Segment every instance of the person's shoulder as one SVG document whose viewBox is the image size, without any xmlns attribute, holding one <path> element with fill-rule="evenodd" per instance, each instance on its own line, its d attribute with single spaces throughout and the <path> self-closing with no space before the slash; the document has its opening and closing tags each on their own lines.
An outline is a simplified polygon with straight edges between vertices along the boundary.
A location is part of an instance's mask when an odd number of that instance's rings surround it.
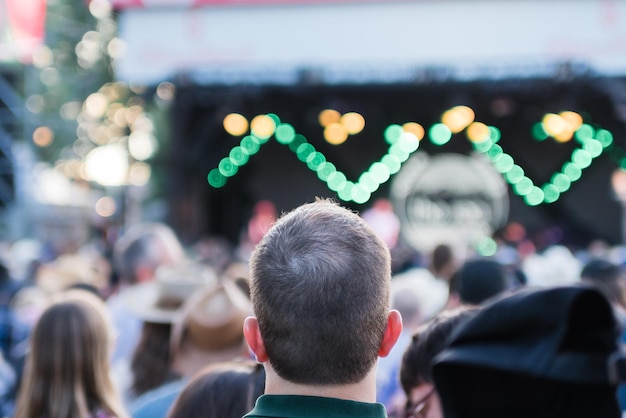
<svg viewBox="0 0 626 418">
<path fill-rule="evenodd" d="M 90 418 L 118 418 L 117 416 L 113 415 L 111 415 L 101 410 L 99 410 L 94 414 L 89 417 Z"/>
<path fill-rule="evenodd" d="M 132 418 L 153 418 L 164 417 L 186 384 L 186 380 L 177 380 L 150 391 L 144 394 L 135 400 L 131 406 Z"/>
</svg>

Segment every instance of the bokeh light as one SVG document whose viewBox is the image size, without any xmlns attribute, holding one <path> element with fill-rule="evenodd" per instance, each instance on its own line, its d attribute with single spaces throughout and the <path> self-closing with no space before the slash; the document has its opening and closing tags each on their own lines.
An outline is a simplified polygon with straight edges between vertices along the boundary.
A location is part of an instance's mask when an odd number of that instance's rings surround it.
<svg viewBox="0 0 626 418">
<path fill-rule="evenodd" d="M 229 153 L 229 157 L 232 163 L 237 166 L 241 166 L 247 163 L 249 158 L 249 155 L 245 149 L 240 146 L 235 146 L 237 147 L 233 147 Z"/>
<path fill-rule="evenodd" d="M 223 187 L 226 183 L 227 179 L 225 176 L 220 173 L 219 169 L 214 169 L 209 172 L 209 173 L 207 177 L 208 182 L 212 187 L 217 188 Z"/>
<path fill-rule="evenodd" d="M 142 186 L 147 185 L 149 181 L 151 176 L 151 168 L 149 164 L 142 162 L 135 162 L 129 167 L 128 181 L 131 185 L 138 186 Z"/>
<path fill-rule="evenodd" d="M 128 146 L 130 155 L 135 159 L 141 161 L 147 160 L 153 156 L 156 150 L 156 139 L 150 134 L 144 132 L 138 131 L 140 132 L 134 132 L 129 136 L 128 141 Z"/>
<path fill-rule="evenodd" d="M 32 139 L 35 144 L 40 147 L 45 147 L 50 146 L 54 139 L 54 133 L 49 127 L 45 126 L 40 126 L 34 130 L 32 135 Z"/>
<path fill-rule="evenodd" d="M 127 150 L 119 144 L 111 144 L 95 148 L 89 152 L 85 158 L 85 173 L 88 179 L 105 186 L 118 186 L 126 184 L 128 173 L 128 167 L 129 167 Z"/>
<path fill-rule="evenodd" d="M 402 129 L 406 132 L 408 132 L 414 134 L 416 138 L 420 141 L 424 138 L 425 132 L 423 126 L 415 122 L 408 122 L 402 125 Z"/>
<path fill-rule="evenodd" d="M 403 133 L 403 129 L 400 125 L 392 124 L 387 127 L 384 132 L 385 141 L 390 144 L 395 144 Z"/>
<path fill-rule="evenodd" d="M 230 113 L 224 117 L 223 121 L 223 125 L 226 132 L 233 136 L 241 136 L 245 134 L 248 130 L 248 121 L 243 115 L 236 113 Z"/>
<path fill-rule="evenodd" d="M 558 135 L 567 130 L 567 123 L 560 115 L 552 113 L 548 113 L 542 118 L 543 127 L 547 134 L 554 137 Z"/>
<path fill-rule="evenodd" d="M 524 176 L 514 185 L 513 186 L 515 193 L 519 195 L 524 196 L 530 193 L 533 187 L 533 182 L 529 178 Z"/>
<path fill-rule="evenodd" d="M 505 176 L 507 181 L 511 184 L 515 184 L 519 182 L 524 176 L 524 170 L 519 166 L 514 164 L 512 168 L 507 172 Z"/>
<path fill-rule="evenodd" d="M 289 144 L 294 140 L 296 135 L 295 130 L 292 125 L 283 123 L 276 128 L 275 136 L 277 141 L 282 144 Z"/>
<path fill-rule="evenodd" d="M 557 189 L 560 193 L 566 192 L 570 188 L 571 184 L 571 180 L 568 176 L 561 172 L 557 173 L 552 177 L 551 182 Z"/>
<path fill-rule="evenodd" d="M 477 253 L 482 256 L 486 257 L 490 257 L 496 254 L 497 250 L 497 245 L 496 241 L 489 237 L 485 237 L 477 242 L 474 246 Z"/>
<path fill-rule="evenodd" d="M 437 123 L 432 126 L 429 131 L 429 135 L 431 142 L 437 145 L 443 145 L 448 142 L 449 142 L 452 136 L 452 132 L 448 126 L 442 123 Z"/>
<path fill-rule="evenodd" d="M 322 127 L 326 127 L 331 124 L 335 123 L 339 123 L 341 118 L 341 114 L 337 110 L 331 109 L 324 109 L 319 113 L 318 118 L 319 123 Z"/>
<path fill-rule="evenodd" d="M 575 112 L 571 111 L 564 111 L 559 114 L 564 121 L 565 121 L 567 125 L 569 130 L 573 132 L 580 128 L 583 123 L 583 119 L 581 115 Z"/>
<path fill-rule="evenodd" d="M 174 99 L 176 89 L 174 84 L 170 82 L 161 82 L 157 87 L 156 91 L 156 95 L 162 100 L 167 101 Z"/>
<path fill-rule="evenodd" d="M 325 162 L 319 165 L 317 172 L 318 174 L 318 178 L 319 178 L 324 181 L 327 181 L 331 174 L 337 171 L 335 165 L 329 162 Z"/>
<path fill-rule="evenodd" d="M 364 129 L 365 125 L 365 121 L 364 117 L 360 114 L 356 112 L 349 112 L 340 117 L 340 124 L 343 125 L 348 134 L 353 135 L 360 133 Z"/>
<path fill-rule="evenodd" d="M 276 124 L 274 120 L 270 116 L 266 115 L 259 115 L 251 120 L 250 126 L 252 133 L 261 139 L 266 139 L 270 137 L 274 132 L 276 128 Z"/>
<path fill-rule="evenodd" d="M 110 217 L 114 215 L 117 209 L 116 203 L 114 199 L 108 196 L 105 196 L 100 198 L 96 201 L 95 208 L 96 213 L 100 216 L 106 218 Z"/>
<path fill-rule="evenodd" d="M 317 171 L 319 167 L 321 164 L 326 162 L 326 158 L 325 157 L 322 153 L 318 152 L 313 152 L 308 155 L 308 156 L 306 160 L 307 165 L 310 170 Z"/>
<path fill-rule="evenodd" d="M 327 142 L 333 145 L 339 145 L 343 143 L 347 140 L 348 136 L 348 132 L 345 127 L 345 126 L 339 123 L 332 123 L 324 128 L 324 137 Z"/>
<path fill-rule="evenodd" d="M 473 122 L 475 116 L 474 111 L 470 108 L 466 106 L 456 106 L 444 112 L 440 121 L 449 128 L 452 133 L 456 133 L 460 132 L 468 126 Z"/>
<path fill-rule="evenodd" d="M 483 123 L 479 122 L 474 122 L 469 125 L 467 129 L 466 134 L 469 140 L 473 142 L 482 142 L 490 138 L 490 131 L 488 126 Z"/>
<path fill-rule="evenodd" d="M 559 199 L 560 195 L 560 192 L 558 187 L 557 187 L 553 184 L 547 184 L 542 187 L 542 189 L 544 193 L 544 201 L 547 203 L 551 203 L 555 202 Z"/>
<path fill-rule="evenodd" d="M 534 124 L 531 131 L 534 138 L 539 141 L 542 141 L 548 138 L 548 134 L 544 128 L 543 123 L 538 123 Z"/>
<path fill-rule="evenodd" d="M 536 206 L 542 203 L 544 199 L 545 195 L 542 189 L 536 186 L 533 186 L 529 192 L 525 195 L 525 202 L 530 206 Z"/>
<path fill-rule="evenodd" d="M 229 177 L 230 177 L 234 175 L 238 172 L 238 166 L 234 164 L 230 157 L 226 157 L 221 159 L 218 165 L 219 172 L 224 176 Z"/>
<path fill-rule="evenodd" d="M 310 144 L 306 143 L 302 143 L 297 149 L 296 152 L 298 159 L 304 162 L 309 158 L 309 155 L 315 152 L 315 148 Z"/>
<path fill-rule="evenodd" d="M 108 105 L 108 100 L 103 94 L 98 92 L 90 94 L 84 102 L 85 110 L 88 116 L 94 119 L 101 118 L 104 114 Z"/>
<path fill-rule="evenodd" d="M 609 146 L 613 143 L 613 137 L 612 133 L 606 130 L 602 129 L 600 129 L 597 133 L 596 138 L 602 145 L 605 148 Z"/>
</svg>

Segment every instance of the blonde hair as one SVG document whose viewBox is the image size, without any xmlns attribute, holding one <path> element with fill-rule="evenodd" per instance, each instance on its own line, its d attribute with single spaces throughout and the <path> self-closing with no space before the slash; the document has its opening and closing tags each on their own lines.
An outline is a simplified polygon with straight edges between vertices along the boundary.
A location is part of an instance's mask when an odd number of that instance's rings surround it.
<svg viewBox="0 0 626 418">
<path fill-rule="evenodd" d="M 118 418 L 128 418 L 109 376 L 109 354 L 111 347 L 111 328 L 104 303 L 98 297 L 83 290 L 72 290 L 64 293 L 45 310 L 37 322 L 31 336 L 30 351 L 26 364 L 24 377 L 19 393 L 15 418 L 87 418 L 99 411 Z"/>
</svg>

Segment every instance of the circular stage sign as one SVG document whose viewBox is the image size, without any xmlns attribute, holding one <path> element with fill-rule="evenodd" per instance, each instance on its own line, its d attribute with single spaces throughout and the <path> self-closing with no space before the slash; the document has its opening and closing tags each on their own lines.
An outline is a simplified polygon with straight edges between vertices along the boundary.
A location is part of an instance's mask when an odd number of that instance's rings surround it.
<svg viewBox="0 0 626 418">
<path fill-rule="evenodd" d="M 422 152 L 418 152 L 405 162 L 401 169 L 394 177 L 391 184 L 391 199 L 395 210 L 401 222 L 401 235 L 406 242 L 420 252 L 430 252 L 437 244 L 446 243 L 453 245 L 472 245 L 491 235 L 494 230 L 504 225 L 508 219 L 509 204 L 507 186 L 503 178 L 482 155 L 440 154 L 431 157 Z"/>
</svg>

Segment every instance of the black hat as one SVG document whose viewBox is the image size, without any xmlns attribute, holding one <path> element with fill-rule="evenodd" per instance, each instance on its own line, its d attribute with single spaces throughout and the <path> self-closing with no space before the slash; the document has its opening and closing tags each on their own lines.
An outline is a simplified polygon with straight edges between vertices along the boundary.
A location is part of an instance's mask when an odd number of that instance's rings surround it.
<svg viewBox="0 0 626 418">
<path fill-rule="evenodd" d="M 448 348 L 437 357 L 433 366 L 433 377 L 447 418 L 482 417 L 532 418 L 622 417 L 616 396 L 617 381 L 613 380 L 610 367 L 614 356 L 618 351 L 618 325 L 608 300 L 596 289 L 586 286 L 569 286 L 545 289 L 523 289 L 514 294 L 488 304 L 452 334 Z"/>
</svg>

